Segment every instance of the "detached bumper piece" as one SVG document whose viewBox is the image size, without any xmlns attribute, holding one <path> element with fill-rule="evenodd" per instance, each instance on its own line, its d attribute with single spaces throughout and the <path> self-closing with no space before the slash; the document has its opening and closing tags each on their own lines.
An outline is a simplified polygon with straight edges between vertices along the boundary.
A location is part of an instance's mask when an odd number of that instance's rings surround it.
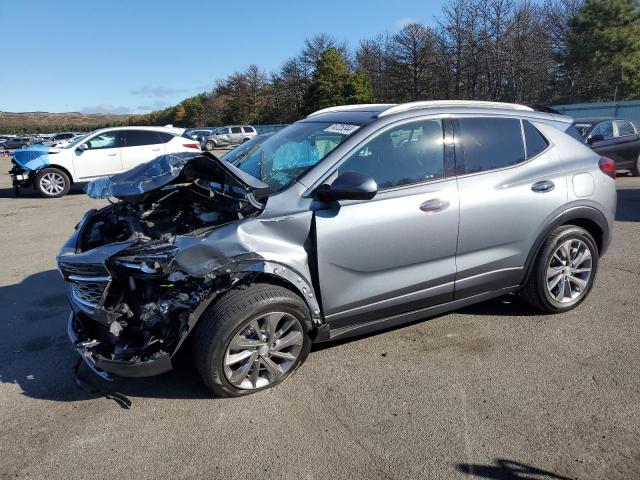
<svg viewBox="0 0 640 480">
<path fill-rule="evenodd" d="M 92 371 L 105 380 L 112 380 L 111 375 L 122 377 L 147 377 L 161 374 L 172 370 L 170 355 L 166 352 L 159 352 L 145 359 L 125 361 L 106 358 L 99 353 L 99 348 L 103 340 L 89 334 L 93 329 L 90 323 L 94 321 L 83 317 L 82 313 L 71 312 L 69 319 L 67 333 L 74 348 Z"/>
</svg>

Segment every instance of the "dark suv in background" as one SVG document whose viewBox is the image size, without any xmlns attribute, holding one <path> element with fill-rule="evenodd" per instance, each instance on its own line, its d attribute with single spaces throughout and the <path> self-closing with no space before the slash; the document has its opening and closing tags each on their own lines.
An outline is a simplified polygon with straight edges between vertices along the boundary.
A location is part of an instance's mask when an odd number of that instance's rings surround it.
<svg viewBox="0 0 640 480">
<path fill-rule="evenodd" d="M 575 120 L 574 125 L 583 137 L 585 142 L 597 153 L 614 160 L 617 169 L 628 169 L 633 176 L 640 176 L 640 125 L 636 122 L 625 119 L 602 117 L 595 118 L 580 118 Z"/>
</svg>

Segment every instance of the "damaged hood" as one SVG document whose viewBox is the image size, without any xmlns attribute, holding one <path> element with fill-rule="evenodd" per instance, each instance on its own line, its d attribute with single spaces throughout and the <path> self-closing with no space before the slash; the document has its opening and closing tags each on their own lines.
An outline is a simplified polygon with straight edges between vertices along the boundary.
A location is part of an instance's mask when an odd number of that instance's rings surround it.
<svg viewBox="0 0 640 480">
<path fill-rule="evenodd" d="M 13 151 L 13 160 L 21 167 L 26 170 L 35 171 L 46 167 L 50 164 L 49 155 L 60 153 L 60 149 L 50 147 L 46 145 L 32 145 L 25 148 Z"/>
<path fill-rule="evenodd" d="M 171 183 L 191 182 L 196 181 L 222 185 L 257 195 L 266 195 L 270 187 L 260 180 L 240 170 L 229 163 L 220 159 L 208 152 L 184 152 L 164 155 L 151 161 L 137 166 L 130 170 L 115 175 L 94 180 L 87 185 L 85 191 L 89 197 L 97 199 L 135 197 L 164 187 Z"/>
</svg>

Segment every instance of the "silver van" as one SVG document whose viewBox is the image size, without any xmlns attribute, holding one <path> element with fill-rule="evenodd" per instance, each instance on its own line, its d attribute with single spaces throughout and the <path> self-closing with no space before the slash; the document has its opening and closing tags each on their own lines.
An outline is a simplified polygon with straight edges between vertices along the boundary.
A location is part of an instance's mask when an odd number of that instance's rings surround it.
<svg viewBox="0 0 640 480">
<path fill-rule="evenodd" d="M 256 129 L 254 127 L 246 125 L 242 126 L 235 125 L 231 126 L 220 127 L 210 135 L 201 137 L 200 142 L 203 149 L 207 151 L 222 147 L 239 145 L 253 138 L 257 135 Z"/>
</svg>

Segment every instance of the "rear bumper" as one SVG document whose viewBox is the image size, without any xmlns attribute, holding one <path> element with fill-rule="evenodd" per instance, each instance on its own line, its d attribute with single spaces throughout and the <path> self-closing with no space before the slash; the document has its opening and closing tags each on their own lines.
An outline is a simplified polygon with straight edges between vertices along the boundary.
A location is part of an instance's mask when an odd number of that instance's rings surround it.
<svg viewBox="0 0 640 480">
<path fill-rule="evenodd" d="M 80 331 L 81 331 L 82 320 L 71 311 L 68 323 L 67 333 L 73 347 L 92 371 L 105 380 L 112 380 L 112 375 L 123 377 L 146 377 L 158 375 L 172 370 L 172 366 L 169 354 L 165 352 L 159 353 L 152 358 L 144 361 L 129 361 L 113 360 L 105 358 L 96 353 L 93 349 L 99 344 L 98 340 L 86 338 L 82 338 Z"/>
</svg>

